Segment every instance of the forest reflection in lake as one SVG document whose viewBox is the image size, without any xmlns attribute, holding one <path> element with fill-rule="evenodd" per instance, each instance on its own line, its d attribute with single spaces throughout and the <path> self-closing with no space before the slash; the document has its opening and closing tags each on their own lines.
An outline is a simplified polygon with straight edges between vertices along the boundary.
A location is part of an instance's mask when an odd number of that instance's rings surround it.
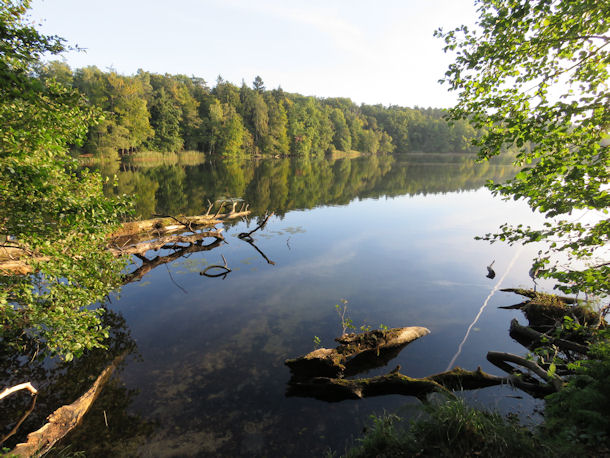
<svg viewBox="0 0 610 458">
<path fill-rule="evenodd" d="M 334 305 L 346 298 L 349 317 L 356 326 L 426 326 L 433 332 L 408 346 L 388 367 L 371 371 L 369 375 L 385 373 L 399 363 L 405 375 L 424 376 L 445 370 L 469 326 L 473 328 L 455 364 L 497 373 L 485 360 L 487 350 L 522 352 L 522 348 L 508 337 L 508 323 L 517 313 L 496 308 L 515 299 L 505 293 L 494 294 L 477 324 L 470 324 L 497 281 L 486 278 L 486 266 L 495 259 L 494 267 L 507 286 L 529 286 L 527 272 L 532 250 L 522 250 L 511 269 L 507 268 L 517 249 L 474 241 L 473 236 L 494 230 L 508 220 L 532 221 L 535 217 L 524 204 L 497 200 L 482 186 L 488 178 L 500 180 L 514 172 L 510 166 L 499 163 L 475 166 L 470 158 L 454 156 L 385 156 L 332 160 L 207 160 L 195 166 L 136 167 L 118 163 L 102 171 L 118 174 L 118 187 L 107 191 L 136 195 L 138 215 L 201 213 L 216 198 L 240 198 L 250 204 L 254 219 L 225 226 L 225 243 L 208 251 L 195 252 L 153 269 L 140 280 L 127 285 L 108 307 L 123 318 L 136 347 L 107 391 L 103 393 L 81 427 L 70 438 L 71 450 L 85 450 L 88 456 L 319 456 L 329 447 L 342 451 L 352 436 L 360 434 L 369 414 L 390 411 L 410 412 L 419 401 L 395 396 L 331 403 L 309 399 L 284 397 L 289 374 L 283 360 L 312 351 L 314 335 L 328 348 L 342 329 Z M 518 405 L 511 390 L 505 386 L 468 394 L 469 398 L 504 409 Z M 209 264 L 222 264 L 222 255 L 233 271 L 223 279 L 198 275 Z M 265 228 L 252 235 L 255 246 L 236 237 L 241 232 L 252 230 L 267 211 L 275 211 Z"/>
</svg>

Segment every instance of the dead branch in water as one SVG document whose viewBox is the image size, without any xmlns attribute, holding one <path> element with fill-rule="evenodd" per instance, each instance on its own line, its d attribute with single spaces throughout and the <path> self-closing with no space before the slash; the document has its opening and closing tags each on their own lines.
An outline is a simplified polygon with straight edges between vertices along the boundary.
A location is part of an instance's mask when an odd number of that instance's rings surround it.
<svg viewBox="0 0 610 458">
<path fill-rule="evenodd" d="M 36 405 L 37 395 L 33 393 L 32 400 L 30 406 L 26 412 L 22 416 L 9 433 L 6 434 L 0 441 L 0 446 L 4 443 L 17 432 L 23 423 L 33 411 Z"/>
<path fill-rule="evenodd" d="M 537 376 L 551 384 L 555 391 L 560 391 L 564 383 L 563 379 L 555 374 L 551 374 L 533 361 L 524 358 L 513 354 L 501 352 L 488 352 L 487 357 L 488 361 L 495 365 L 506 372 L 513 374 L 521 373 L 508 363 L 516 364 L 529 370 Z"/>
<path fill-rule="evenodd" d="M 24 389 L 29 391 L 33 395 L 37 395 L 38 393 L 37 389 L 29 382 L 19 384 L 12 387 L 7 388 L 0 392 L 0 400 L 14 393 Z"/>
<path fill-rule="evenodd" d="M 227 274 L 231 272 L 232 271 L 228 266 L 227 262 L 224 256 L 222 254 L 221 256 L 224 262 L 224 265 L 211 265 L 207 267 L 201 272 L 200 271 L 200 275 L 206 276 L 212 278 L 221 277 L 225 278 Z M 223 271 L 215 274 L 211 274 L 207 272 L 212 269 L 220 269 Z"/>
<path fill-rule="evenodd" d="M 64 437 L 79 424 L 84 416 L 100 393 L 103 387 L 126 354 L 126 352 L 116 358 L 98 377 L 90 389 L 73 403 L 59 408 L 48 417 L 48 421 L 43 427 L 27 436 L 27 442 L 19 444 L 9 453 L 9 456 L 25 457 L 40 456 L 48 452 L 58 441 Z"/>
<path fill-rule="evenodd" d="M 248 216 L 250 212 L 244 203 L 239 211 L 235 211 L 236 202 L 234 202 L 233 208 L 230 212 L 224 213 L 217 212 L 214 216 L 209 216 L 210 207 L 205 215 L 191 216 L 169 216 L 125 223 L 116 231 L 108 237 L 108 247 L 116 257 L 126 254 L 142 253 L 150 249 L 155 249 L 167 243 L 172 243 L 171 239 L 164 238 L 161 236 L 187 231 L 191 232 L 206 227 L 212 227 L 226 220 Z M 22 247 L 16 242 L 0 250 L 0 273 L 6 275 L 27 275 L 33 273 L 32 261 L 40 262 L 48 261 L 49 257 L 39 255 L 26 247 Z M 220 233 L 221 229 L 216 231 L 208 231 L 207 236 L 212 236 L 216 233 Z M 146 241 L 157 244 L 148 246 L 139 244 Z"/>
<path fill-rule="evenodd" d="M 166 264 L 192 253 L 211 250 L 221 245 L 223 239 L 217 239 L 207 245 L 203 245 L 201 240 L 191 243 L 185 247 L 176 244 L 170 245 L 164 245 L 162 249 L 171 249 L 175 250 L 172 254 L 164 256 L 156 256 L 152 259 L 149 259 L 142 255 L 136 254 L 135 256 L 137 257 L 143 262 L 142 265 L 131 273 L 123 277 L 123 284 L 138 281 L 146 274 L 159 265 Z"/>
<path fill-rule="evenodd" d="M 248 241 L 252 241 L 251 235 L 255 232 L 263 228 L 266 224 L 270 217 L 274 215 L 274 212 L 272 212 L 266 216 L 263 221 L 263 222 L 258 225 L 255 229 L 251 231 L 246 233 L 242 233 L 238 234 L 238 238 Z"/>
</svg>

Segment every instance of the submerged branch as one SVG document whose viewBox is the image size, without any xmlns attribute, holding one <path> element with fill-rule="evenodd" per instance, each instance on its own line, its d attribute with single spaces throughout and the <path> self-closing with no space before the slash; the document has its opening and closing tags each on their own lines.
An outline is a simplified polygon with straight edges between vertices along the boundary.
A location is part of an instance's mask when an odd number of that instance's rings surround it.
<svg viewBox="0 0 610 458">
<path fill-rule="evenodd" d="M 27 442 L 19 444 L 9 453 L 9 456 L 25 457 L 40 456 L 48 452 L 57 442 L 68 434 L 73 429 L 78 425 L 95 400 L 99 395 L 103 387 L 126 354 L 126 352 L 116 358 L 98 377 L 90 389 L 73 403 L 59 408 L 48 417 L 48 422 L 38 430 L 27 435 Z"/>
</svg>

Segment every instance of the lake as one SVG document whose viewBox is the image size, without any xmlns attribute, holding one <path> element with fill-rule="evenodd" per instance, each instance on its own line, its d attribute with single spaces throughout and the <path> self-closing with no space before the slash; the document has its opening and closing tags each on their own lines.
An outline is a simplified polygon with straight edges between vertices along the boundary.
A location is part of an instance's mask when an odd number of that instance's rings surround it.
<svg viewBox="0 0 610 458">
<path fill-rule="evenodd" d="M 55 405 L 84 389 L 112 357 L 126 350 L 128 355 L 79 428 L 69 437 L 70 451 L 85 451 L 87 456 L 320 456 L 329 448 L 342 452 L 370 421 L 369 415 L 393 411 L 409 418 L 417 413 L 418 400 L 395 395 L 334 403 L 285 395 L 290 373 L 283 361 L 313 351 L 315 335 L 326 348 L 335 346 L 333 339 L 341 334 L 341 320 L 334 306 L 347 300 L 347 315 L 355 326 L 426 326 L 432 333 L 409 345 L 386 367 L 370 371 L 368 375 L 384 374 L 400 363 L 403 373 L 417 378 L 446 370 L 453 359 L 458 366 L 501 374 L 484 358 L 488 350 L 525 354 L 525 350 L 508 336 L 509 321 L 520 313 L 497 308 L 519 302 L 518 296 L 495 291 L 500 287 L 533 287 L 527 273 L 536 247 L 519 248 L 473 240 L 507 221 L 540 222 L 523 202 L 504 202 L 482 187 L 487 179 L 501 180 L 515 173 L 511 166 L 498 162 L 475 165 L 470 158 L 456 155 L 397 155 L 313 160 L 221 160 L 208 157 L 196 165 L 102 164 L 102 173 L 118 175 L 118 185 L 107 192 L 136 194 L 136 212 L 141 218 L 159 214 L 201 214 L 217 198 L 242 198 L 252 211 L 251 219 L 225 225 L 225 243 L 208 251 L 196 252 L 159 266 L 109 299 L 107 318 L 115 335 L 109 355 L 84 358 L 71 368 L 47 366 L 47 390 L 63 384 L 71 386 L 56 394 Z M 537 404 L 526 395 L 504 386 L 463 394 L 475 404 L 529 415 Z M 223 263 L 223 255 L 232 271 L 225 277 L 209 278 L 199 274 L 206 266 Z M 236 236 L 255 228 L 267 212 L 273 212 L 265 227 L 254 233 L 252 245 Z M 496 279 L 486 278 L 486 266 L 495 260 Z"/>
</svg>

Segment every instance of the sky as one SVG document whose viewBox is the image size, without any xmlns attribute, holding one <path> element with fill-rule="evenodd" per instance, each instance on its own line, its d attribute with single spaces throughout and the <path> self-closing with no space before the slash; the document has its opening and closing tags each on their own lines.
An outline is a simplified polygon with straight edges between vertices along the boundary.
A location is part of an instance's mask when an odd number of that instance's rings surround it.
<svg viewBox="0 0 610 458">
<path fill-rule="evenodd" d="M 62 58 L 73 68 L 95 65 L 103 70 L 112 69 L 127 76 L 141 69 L 156 73 L 183 74 L 202 77 L 213 87 L 218 76 L 240 86 L 243 79 L 249 86 L 257 75 L 261 76 L 267 89 L 282 87 L 285 91 L 321 97 L 347 97 L 358 103 L 428 107 L 449 107 L 456 101 L 455 95 L 438 83 L 454 57 L 443 53 L 443 40 L 433 37 L 433 31 L 441 26 L 445 31 L 463 24 L 472 25 L 476 18 L 473 0 L 334 0 L 183 0 L 174 3 L 156 0 L 33 0 L 31 16 L 43 33 L 62 36 L 71 45 L 77 45 L 86 51 L 66 53 Z"/>
</svg>

